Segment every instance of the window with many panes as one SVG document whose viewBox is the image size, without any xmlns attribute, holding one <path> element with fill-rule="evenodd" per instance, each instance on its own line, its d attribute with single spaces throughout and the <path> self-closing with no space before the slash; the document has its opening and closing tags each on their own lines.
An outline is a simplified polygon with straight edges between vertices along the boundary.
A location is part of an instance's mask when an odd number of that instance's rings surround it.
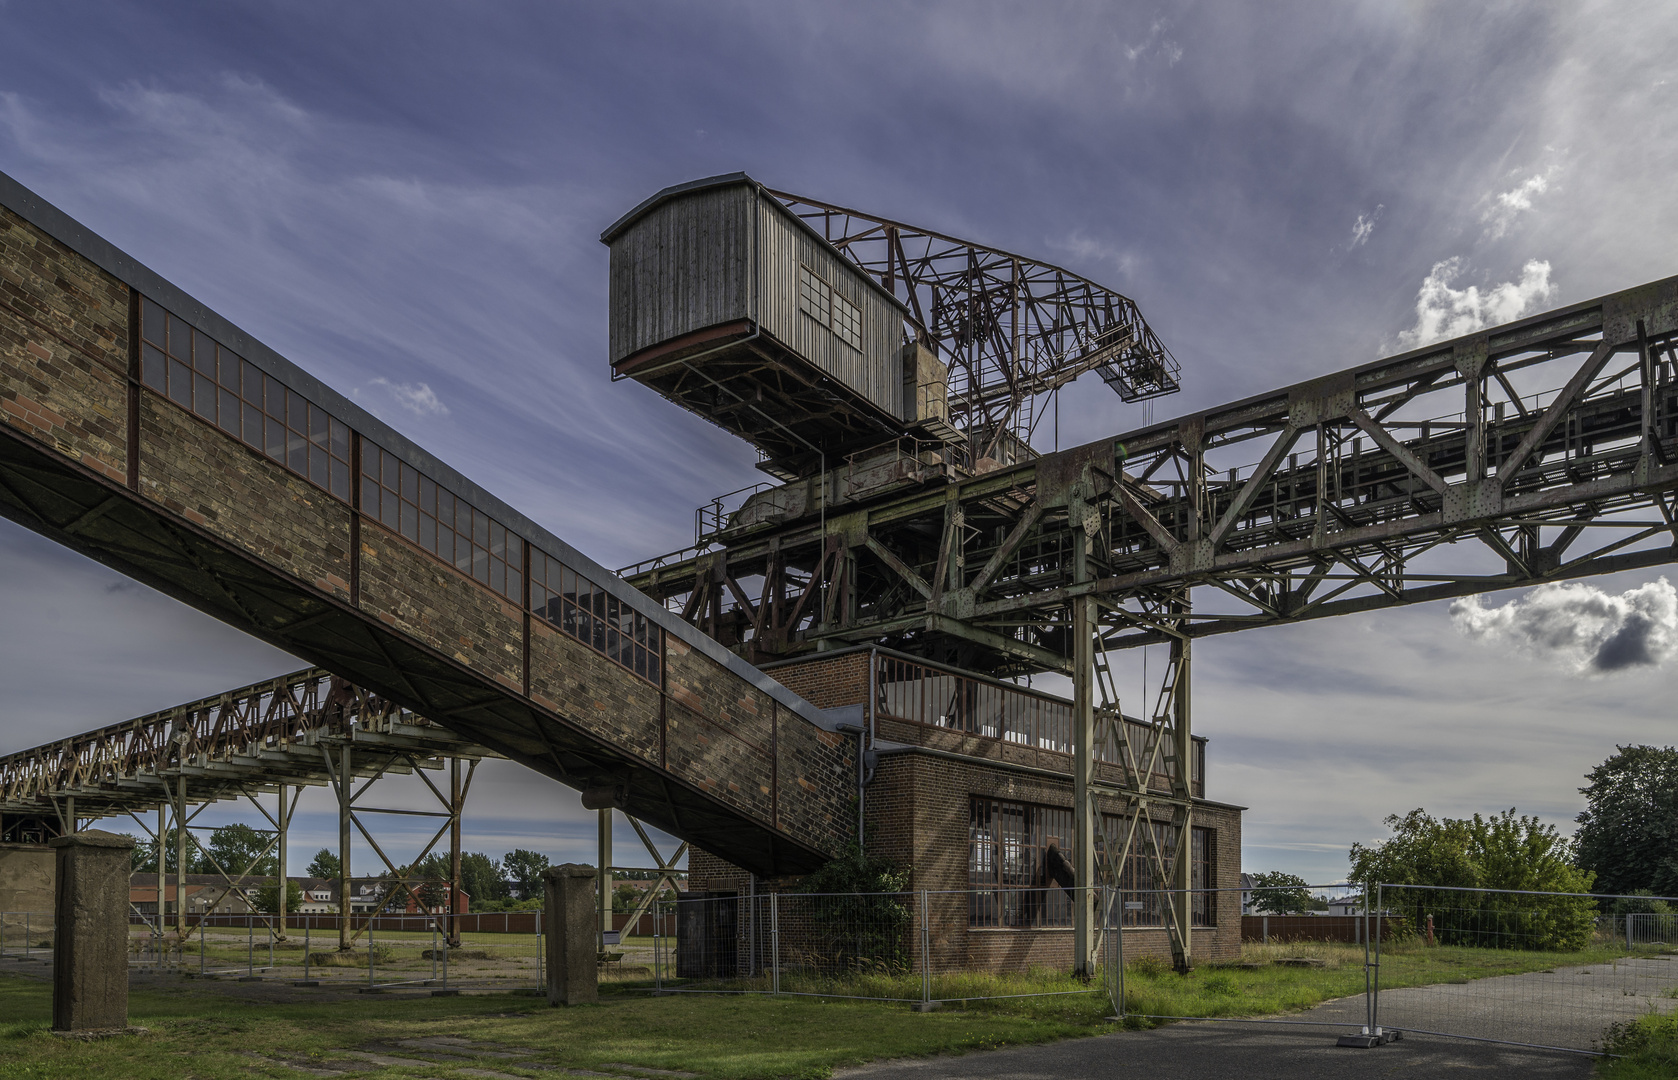
<svg viewBox="0 0 1678 1080">
<path fill-rule="evenodd" d="M 861 351 L 861 319 L 858 307 L 836 293 L 828 283 L 810 267 L 801 265 L 800 282 L 800 307 L 803 312 L 831 331 L 852 348 Z"/>
<path fill-rule="evenodd" d="M 1158 875 L 1160 860 L 1169 863 L 1175 849 L 1175 838 L 1168 822 L 1140 822 L 1130 841 L 1130 849 L 1119 874 L 1119 889 L 1122 894 L 1125 926 L 1161 926 L 1165 924 L 1165 909 L 1171 883 Z M 1191 828 L 1190 872 L 1191 906 L 1191 926 L 1216 926 L 1216 893 L 1209 891 L 1216 887 L 1216 829 Z M 1098 858 L 1103 867 L 1121 851 L 1130 827 L 1130 818 L 1103 814 Z M 1154 844 L 1150 843 L 1142 829 L 1151 829 Z"/>
<path fill-rule="evenodd" d="M 218 342 L 147 299 L 141 303 L 141 377 L 144 384 L 343 500 L 350 499 L 350 431 L 347 426 Z"/>
<path fill-rule="evenodd" d="M 348 503 L 352 500 L 351 432 L 348 426 L 148 298 L 141 301 L 141 377 L 142 383 Z M 525 604 L 525 540 L 394 454 L 363 437 L 360 466 L 360 509 L 363 516 L 377 521 L 516 604 Z M 661 680 L 662 632 L 650 619 L 532 546 L 531 610 L 635 674 L 656 684 Z"/>
<path fill-rule="evenodd" d="M 399 458 L 364 438 L 362 442 L 361 483 L 361 511 L 516 603 L 523 603 L 523 540 Z"/>
<path fill-rule="evenodd" d="M 532 548 L 531 557 L 531 611 L 565 633 L 656 684 L 661 679 L 661 630 L 651 620 L 560 562 Z"/>
<path fill-rule="evenodd" d="M 1071 897 L 1048 877 L 1048 850 L 1052 845 L 1067 859 L 1072 839 L 1071 810 L 976 797 L 970 799 L 970 925 L 978 927 L 1007 927 L 1022 928 L 1071 925 Z"/>
</svg>

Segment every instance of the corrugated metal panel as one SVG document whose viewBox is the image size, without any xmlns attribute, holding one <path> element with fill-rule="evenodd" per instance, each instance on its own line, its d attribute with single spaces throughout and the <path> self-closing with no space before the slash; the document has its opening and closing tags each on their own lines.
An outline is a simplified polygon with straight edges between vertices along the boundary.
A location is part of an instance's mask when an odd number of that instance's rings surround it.
<svg viewBox="0 0 1678 1080">
<path fill-rule="evenodd" d="M 894 417 L 903 418 L 900 349 L 902 317 L 899 311 L 869 284 L 859 271 L 802 227 L 770 196 L 763 195 L 758 206 L 758 319 L 762 329 Z M 861 351 L 853 348 L 835 333 L 801 310 L 799 284 L 801 266 L 810 266 L 833 290 L 858 308 L 861 316 Z"/>
<path fill-rule="evenodd" d="M 751 209 L 756 197 L 755 189 L 745 184 L 706 190 L 672 200 L 652 210 L 615 238 L 610 246 L 609 319 L 610 360 L 614 363 L 643 349 L 703 328 L 749 317 Z"/>
</svg>

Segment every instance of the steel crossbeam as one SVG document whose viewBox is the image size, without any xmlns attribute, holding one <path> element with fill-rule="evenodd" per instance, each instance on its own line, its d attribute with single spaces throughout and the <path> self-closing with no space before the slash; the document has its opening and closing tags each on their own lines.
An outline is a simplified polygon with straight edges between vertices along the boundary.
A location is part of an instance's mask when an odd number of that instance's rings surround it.
<svg viewBox="0 0 1678 1080">
<path fill-rule="evenodd" d="M 744 655 L 761 661 L 864 640 L 1000 674 L 1070 669 L 1072 601 L 1096 597 L 1103 646 L 1124 648 L 1661 564 L 1672 560 L 1678 481 L 1678 279 L 1668 279 L 973 477 L 938 477 L 867 500 L 832 503 L 821 522 L 812 514 L 721 529 L 711 551 L 660 560 L 629 579 L 676 610 L 706 608 L 708 627 Z M 1203 594 L 1169 631 L 1161 623 L 1161 605 L 1185 589 Z M 1073 555 L 1077 536 L 1088 537 L 1088 580 L 1074 580 Z M 703 587 L 717 594 L 707 606 L 689 603 Z"/>
</svg>

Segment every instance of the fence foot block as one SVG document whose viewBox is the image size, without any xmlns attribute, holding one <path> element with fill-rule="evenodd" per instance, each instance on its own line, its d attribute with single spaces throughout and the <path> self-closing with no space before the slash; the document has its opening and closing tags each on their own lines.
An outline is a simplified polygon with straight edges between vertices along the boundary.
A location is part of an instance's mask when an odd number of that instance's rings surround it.
<svg viewBox="0 0 1678 1080">
<path fill-rule="evenodd" d="M 935 1001 L 915 1002 L 912 1007 L 913 1011 L 923 1013 L 939 1011 L 942 1003 Z"/>
<path fill-rule="evenodd" d="M 1372 1048 L 1382 1045 L 1384 1040 L 1380 1036 L 1365 1034 L 1349 1034 L 1338 1037 L 1336 1047 L 1363 1048 Z"/>
<path fill-rule="evenodd" d="M 301 980 L 292 982 L 293 987 L 317 987 L 321 985 L 320 980 Z"/>
<path fill-rule="evenodd" d="M 437 997 L 460 996 L 460 990 L 455 988 L 447 989 L 435 989 L 431 991 L 431 996 Z"/>
</svg>

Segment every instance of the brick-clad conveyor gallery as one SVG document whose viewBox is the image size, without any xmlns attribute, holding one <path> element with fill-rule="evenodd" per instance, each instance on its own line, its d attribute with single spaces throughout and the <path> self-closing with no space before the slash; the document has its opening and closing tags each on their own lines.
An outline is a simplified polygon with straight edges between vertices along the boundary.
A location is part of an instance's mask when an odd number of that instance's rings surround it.
<svg viewBox="0 0 1678 1080">
<path fill-rule="evenodd" d="M 270 643 L 381 693 L 492 749 L 760 874 L 800 873 L 816 867 L 853 826 L 853 742 L 823 727 L 816 709 L 9 178 L 0 173 L 0 513 Z"/>
</svg>

